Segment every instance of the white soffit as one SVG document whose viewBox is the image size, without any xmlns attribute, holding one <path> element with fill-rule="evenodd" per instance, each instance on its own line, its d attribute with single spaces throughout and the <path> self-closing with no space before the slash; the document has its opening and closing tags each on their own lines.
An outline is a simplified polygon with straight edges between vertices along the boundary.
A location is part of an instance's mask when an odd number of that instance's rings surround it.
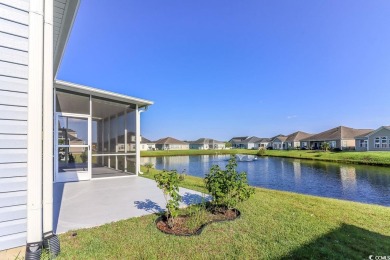
<svg viewBox="0 0 390 260">
<path fill-rule="evenodd" d="M 91 95 L 93 96 L 120 102 L 125 103 L 138 105 L 140 107 L 145 107 L 153 104 L 153 102 L 151 101 L 133 97 L 108 91 L 94 88 L 86 86 L 68 82 L 56 80 L 54 84 L 55 88 L 73 92 L 82 94 Z"/>
<path fill-rule="evenodd" d="M 56 75 L 66 46 L 67 41 L 69 37 L 74 20 L 76 16 L 80 0 L 54 0 L 53 34 L 54 59 L 54 76 Z"/>
</svg>

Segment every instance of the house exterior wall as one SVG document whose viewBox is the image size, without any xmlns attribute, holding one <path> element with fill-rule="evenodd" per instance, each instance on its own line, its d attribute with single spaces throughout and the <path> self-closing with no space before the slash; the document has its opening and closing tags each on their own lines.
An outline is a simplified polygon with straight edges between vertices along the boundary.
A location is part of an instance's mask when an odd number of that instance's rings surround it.
<svg viewBox="0 0 390 260">
<path fill-rule="evenodd" d="M 226 148 L 224 143 L 217 143 L 215 144 L 214 145 L 214 149 L 219 149 L 217 150 L 224 149 Z"/>
<path fill-rule="evenodd" d="M 355 150 L 358 151 L 367 151 L 367 138 L 358 138 L 360 139 L 355 139 Z"/>
<path fill-rule="evenodd" d="M 259 142 L 261 143 L 256 143 L 256 148 L 259 149 L 265 149 L 269 147 L 271 145 L 267 142 Z"/>
<path fill-rule="evenodd" d="M 140 146 L 140 150 L 142 151 L 155 150 L 156 148 L 155 144 L 149 143 L 141 143 Z"/>
<path fill-rule="evenodd" d="M 156 149 L 159 150 L 189 150 L 189 144 L 160 144 L 156 144 Z"/>
<path fill-rule="evenodd" d="M 208 145 L 200 144 L 190 144 L 189 147 L 189 149 L 196 149 L 201 150 L 208 149 Z"/>
<path fill-rule="evenodd" d="M 344 150 L 351 150 L 355 149 L 355 139 L 342 139 L 341 142 L 341 149 Z"/>
<path fill-rule="evenodd" d="M 235 143 L 232 143 L 232 147 L 234 148 L 247 149 L 248 149 L 248 147 L 246 143 L 237 142 L 233 142 Z"/>
<path fill-rule="evenodd" d="M 390 151 L 390 130 L 384 128 L 373 134 L 368 138 L 368 143 L 369 149 L 367 150 L 374 151 Z M 377 142 L 378 139 L 375 138 L 379 138 L 379 145 Z M 384 137 L 385 139 L 386 137 L 386 143 L 385 141 Z"/>
<path fill-rule="evenodd" d="M 28 91 L 29 19 L 29 0 L 0 0 L 0 95 L 0 250 L 24 245 L 26 241 L 27 219 L 26 221 L 27 209 L 27 119 Z"/>
<path fill-rule="evenodd" d="M 189 150 L 189 144 L 170 144 L 169 146 L 169 150 Z"/>
<path fill-rule="evenodd" d="M 257 149 L 256 145 L 254 144 L 256 143 L 247 143 L 247 147 L 245 148 L 250 149 Z"/>
</svg>

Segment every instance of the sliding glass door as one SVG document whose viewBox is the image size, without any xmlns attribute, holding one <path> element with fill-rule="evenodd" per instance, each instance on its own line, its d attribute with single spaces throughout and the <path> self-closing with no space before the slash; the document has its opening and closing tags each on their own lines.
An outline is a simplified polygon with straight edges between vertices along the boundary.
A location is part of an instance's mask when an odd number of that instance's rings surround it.
<svg viewBox="0 0 390 260">
<path fill-rule="evenodd" d="M 56 156 L 56 174 L 55 178 L 56 182 L 88 180 L 91 178 L 91 164 L 89 132 L 90 132 L 90 118 L 91 117 L 79 114 L 70 114 L 56 113 L 56 120 L 57 124 L 56 131 L 56 142 L 55 146 Z"/>
</svg>

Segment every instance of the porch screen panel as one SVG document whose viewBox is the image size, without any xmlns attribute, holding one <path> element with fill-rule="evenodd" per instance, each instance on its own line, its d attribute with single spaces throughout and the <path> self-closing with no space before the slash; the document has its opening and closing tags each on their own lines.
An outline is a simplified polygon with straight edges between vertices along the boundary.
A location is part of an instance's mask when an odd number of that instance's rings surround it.
<svg viewBox="0 0 390 260">
<path fill-rule="evenodd" d="M 135 156 L 135 112 L 132 104 L 124 104 L 117 102 L 92 97 L 92 117 L 93 121 L 92 128 L 92 141 L 94 148 L 92 151 L 92 178 L 116 176 L 126 175 L 135 173 L 135 167 L 133 167 Z"/>
<path fill-rule="evenodd" d="M 127 111 L 126 120 L 127 136 L 127 143 L 128 151 L 135 153 L 136 149 L 136 112 L 135 110 Z"/>
</svg>

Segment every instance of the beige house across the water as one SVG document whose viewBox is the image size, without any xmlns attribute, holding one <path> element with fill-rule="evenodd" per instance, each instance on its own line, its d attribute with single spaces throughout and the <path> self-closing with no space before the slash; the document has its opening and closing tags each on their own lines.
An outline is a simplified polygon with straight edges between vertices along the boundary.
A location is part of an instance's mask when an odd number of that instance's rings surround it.
<svg viewBox="0 0 390 260">
<path fill-rule="evenodd" d="M 181 141 L 171 137 L 168 137 L 160 139 L 154 143 L 157 150 L 189 150 L 189 143 Z"/>
</svg>

